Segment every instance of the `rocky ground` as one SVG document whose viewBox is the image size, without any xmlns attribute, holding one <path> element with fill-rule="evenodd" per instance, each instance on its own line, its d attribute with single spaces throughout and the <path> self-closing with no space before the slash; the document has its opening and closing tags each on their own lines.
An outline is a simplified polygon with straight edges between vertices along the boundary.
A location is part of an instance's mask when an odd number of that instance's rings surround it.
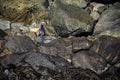
<svg viewBox="0 0 120 80">
<path fill-rule="evenodd" d="M 120 4 L 119 0 L 0 0 L 0 80 L 120 80 Z M 45 31 L 45 35 L 41 36 L 39 29 L 42 24 Z"/>
</svg>

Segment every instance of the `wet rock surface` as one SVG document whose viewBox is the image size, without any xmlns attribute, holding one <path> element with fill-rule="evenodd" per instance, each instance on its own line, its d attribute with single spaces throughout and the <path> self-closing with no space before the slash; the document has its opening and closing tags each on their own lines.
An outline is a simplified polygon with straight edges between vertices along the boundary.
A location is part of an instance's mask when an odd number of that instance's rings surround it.
<svg viewBox="0 0 120 80">
<path fill-rule="evenodd" d="M 0 80 L 120 80 L 120 28 L 120 10 L 119 12 L 120 6 L 120 2 L 116 0 L 16 0 L 0 0 Z"/>
</svg>

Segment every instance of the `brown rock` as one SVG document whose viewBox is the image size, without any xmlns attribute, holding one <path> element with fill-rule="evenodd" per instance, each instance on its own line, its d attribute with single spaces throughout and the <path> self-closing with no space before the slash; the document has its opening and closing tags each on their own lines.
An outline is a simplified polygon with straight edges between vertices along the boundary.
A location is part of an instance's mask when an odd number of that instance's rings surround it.
<svg viewBox="0 0 120 80">
<path fill-rule="evenodd" d="M 101 36 L 100 38 L 96 40 L 91 48 L 91 50 L 95 51 L 95 52 L 105 58 L 110 64 L 114 64 L 120 62 L 120 38 L 115 38 L 108 36 Z"/>
<path fill-rule="evenodd" d="M 103 58 L 99 55 L 92 51 L 81 51 L 77 53 L 76 52 L 75 56 L 73 56 L 72 60 L 73 64 L 77 67 L 80 67 L 86 69 L 90 69 L 99 74 L 106 70 L 105 66 L 106 68 L 107 66 L 107 64 L 104 58 Z"/>
</svg>

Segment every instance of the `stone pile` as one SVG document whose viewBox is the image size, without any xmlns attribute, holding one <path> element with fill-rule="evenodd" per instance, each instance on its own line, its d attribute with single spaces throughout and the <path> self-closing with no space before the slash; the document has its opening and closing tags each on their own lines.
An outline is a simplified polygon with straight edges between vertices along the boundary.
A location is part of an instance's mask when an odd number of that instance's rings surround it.
<svg viewBox="0 0 120 80">
<path fill-rule="evenodd" d="M 120 2 L 116 0 L 0 0 L 0 80 L 120 80 Z M 44 29 L 45 35 L 41 36 L 40 29 L 42 25 Z"/>
</svg>

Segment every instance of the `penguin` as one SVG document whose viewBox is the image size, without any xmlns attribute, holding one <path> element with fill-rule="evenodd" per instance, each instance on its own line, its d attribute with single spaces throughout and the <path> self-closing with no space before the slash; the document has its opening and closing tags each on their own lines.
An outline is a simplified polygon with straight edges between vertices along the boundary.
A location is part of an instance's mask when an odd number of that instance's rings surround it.
<svg viewBox="0 0 120 80">
<path fill-rule="evenodd" d="M 40 35 L 41 37 L 45 36 L 45 31 L 43 25 L 41 23 L 41 26 L 39 30 Z"/>
</svg>

